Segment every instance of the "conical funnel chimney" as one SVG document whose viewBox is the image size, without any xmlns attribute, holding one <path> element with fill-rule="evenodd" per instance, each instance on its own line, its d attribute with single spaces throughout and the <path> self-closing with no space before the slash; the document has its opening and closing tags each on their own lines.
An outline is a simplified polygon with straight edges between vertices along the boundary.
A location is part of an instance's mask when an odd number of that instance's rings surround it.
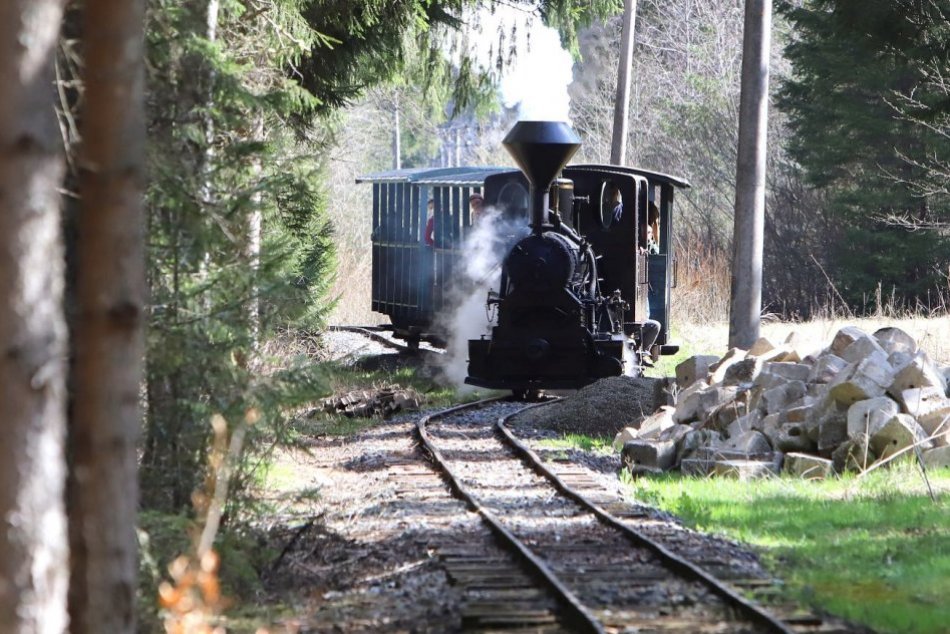
<svg viewBox="0 0 950 634">
<path fill-rule="evenodd" d="M 531 226 L 537 234 L 541 231 L 547 207 L 547 195 L 551 183 L 580 146 L 580 140 L 567 123 L 548 121 L 519 121 L 509 132 L 503 140 L 503 144 L 527 178 L 531 186 Z"/>
</svg>

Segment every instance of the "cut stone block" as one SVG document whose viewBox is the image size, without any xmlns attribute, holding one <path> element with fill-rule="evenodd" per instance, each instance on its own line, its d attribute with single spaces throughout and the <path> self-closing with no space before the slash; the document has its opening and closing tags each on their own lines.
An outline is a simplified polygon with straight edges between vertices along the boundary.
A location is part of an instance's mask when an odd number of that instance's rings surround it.
<svg viewBox="0 0 950 634">
<path fill-rule="evenodd" d="M 889 364 L 894 368 L 896 372 L 903 368 L 913 361 L 914 354 L 912 354 L 900 351 L 896 351 L 889 354 L 888 359 Z"/>
<path fill-rule="evenodd" d="M 903 352 L 912 355 L 917 351 L 917 344 L 913 337 L 899 328 L 895 327 L 885 327 L 873 332 L 873 336 L 889 355 L 895 352 Z"/>
<path fill-rule="evenodd" d="M 678 444 L 685 436 L 687 434 L 693 430 L 689 425 L 675 424 L 673 426 L 666 429 L 660 433 L 657 439 L 661 441 L 671 441 Z"/>
<path fill-rule="evenodd" d="M 683 436 L 678 444 L 677 455 L 677 462 L 693 455 L 701 449 L 716 447 L 722 444 L 720 435 L 716 432 L 708 430 L 693 430 Z"/>
<path fill-rule="evenodd" d="M 761 365 L 759 361 L 753 357 L 748 357 L 729 366 L 725 372 L 722 383 L 724 385 L 733 385 L 752 384 L 755 380 L 759 373 Z"/>
<path fill-rule="evenodd" d="M 800 381 L 804 382 L 809 380 L 811 369 L 809 365 L 803 363 L 783 362 L 770 362 L 763 365 L 762 371 L 783 379 L 787 381 Z"/>
<path fill-rule="evenodd" d="M 753 431 L 753 425 L 754 417 L 750 416 L 743 416 L 729 423 L 725 429 L 725 433 L 728 438 L 735 438 L 747 432 Z"/>
<path fill-rule="evenodd" d="M 922 451 L 923 462 L 926 467 L 934 469 L 950 467 L 950 446 L 942 446 Z"/>
<path fill-rule="evenodd" d="M 697 417 L 701 420 L 709 420 L 712 413 L 718 409 L 726 407 L 736 399 L 739 389 L 735 386 L 714 386 L 700 393 L 699 400 L 697 407 Z"/>
<path fill-rule="evenodd" d="M 924 352 L 919 352 L 912 357 L 911 361 L 898 369 L 887 390 L 896 398 L 900 398 L 901 393 L 906 390 L 925 387 L 935 387 L 945 391 L 946 387 L 943 376 L 937 369 Z"/>
<path fill-rule="evenodd" d="M 759 420 L 753 422 L 752 429 L 764 432 L 770 429 L 776 429 L 782 426 L 784 422 L 782 414 L 776 413 L 777 414 L 772 414 L 762 417 L 760 416 Z"/>
<path fill-rule="evenodd" d="M 929 438 L 932 438 L 933 445 L 940 446 L 950 445 L 950 408 L 945 407 L 921 416 L 916 419 Z"/>
<path fill-rule="evenodd" d="M 829 384 L 831 396 L 840 404 L 849 406 L 854 402 L 883 395 L 887 387 L 894 382 L 894 371 L 887 362 L 886 357 L 882 352 L 878 354 L 871 354 L 863 360 L 848 367 L 842 372 Z"/>
<path fill-rule="evenodd" d="M 789 346 L 783 345 L 761 354 L 757 357 L 759 361 L 763 363 L 772 362 L 794 362 L 799 360 L 793 350 Z"/>
<path fill-rule="evenodd" d="M 748 351 L 748 356 L 758 356 L 768 352 L 776 348 L 776 345 L 766 337 L 761 337 L 755 341 Z"/>
<path fill-rule="evenodd" d="M 745 460 L 720 460 L 715 462 L 713 468 L 713 475 L 736 478 L 742 481 L 765 478 L 775 476 L 777 471 L 773 462 L 769 461 Z"/>
<path fill-rule="evenodd" d="M 821 456 L 828 456 L 839 446 L 848 440 L 848 426 L 846 413 L 843 412 L 835 416 L 831 416 L 821 421 L 818 428 L 819 434 L 817 441 L 817 447 Z"/>
<path fill-rule="evenodd" d="M 766 454 L 772 452 L 772 447 L 765 435 L 759 431 L 750 430 L 728 439 L 723 443 L 722 449 L 734 451 L 744 454 L 751 455 Z"/>
<path fill-rule="evenodd" d="M 806 339 L 797 332 L 794 331 L 789 334 L 784 343 L 785 347 L 790 348 L 790 352 L 784 361 L 795 362 L 802 362 L 810 357 L 814 357 L 820 346 L 811 341 Z"/>
<path fill-rule="evenodd" d="M 833 355 L 841 356 L 845 349 L 855 341 L 860 338 L 869 336 L 866 333 L 858 328 L 849 326 L 841 329 L 837 332 L 829 348 Z"/>
<path fill-rule="evenodd" d="M 857 363 L 872 356 L 878 356 L 886 360 L 887 354 L 875 338 L 869 336 L 864 336 L 854 341 L 840 355 L 842 359 L 849 363 Z"/>
<path fill-rule="evenodd" d="M 886 423 L 898 413 L 898 405 L 891 399 L 883 396 L 856 402 L 850 406 L 847 412 L 847 437 L 853 438 L 860 434 L 867 434 L 872 436 Z"/>
<path fill-rule="evenodd" d="M 748 401 L 747 393 L 743 393 L 735 398 L 735 399 L 720 406 L 709 415 L 706 426 L 720 430 L 724 430 L 734 421 L 747 415 L 748 411 L 747 399 Z"/>
<path fill-rule="evenodd" d="M 930 413 L 944 406 L 948 401 L 943 391 L 938 387 L 927 386 L 929 387 L 916 388 L 905 390 L 901 392 L 897 400 L 904 412 L 916 417 Z"/>
<path fill-rule="evenodd" d="M 633 440 L 625 444 L 621 454 L 623 463 L 635 474 L 637 470 L 649 472 L 664 471 L 670 469 L 674 465 L 676 454 L 676 446 L 674 442 L 670 441 Z"/>
<path fill-rule="evenodd" d="M 657 438 L 661 433 L 675 424 L 673 418 L 674 408 L 667 406 L 663 406 L 652 414 L 641 421 L 636 438 L 645 439 Z"/>
<path fill-rule="evenodd" d="M 786 421 L 790 423 L 803 423 L 807 418 L 814 405 L 814 399 L 807 396 L 788 406 L 784 413 Z"/>
<path fill-rule="evenodd" d="M 782 385 L 772 388 L 763 392 L 761 401 L 765 408 L 766 413 L 771 414 L 779 412 L 783 410 L 791 403 L 803 397 L 806 392 L 806 385 L 801 381 L 790 381 Z"/>
<path fill-rule="evenodd" d="M 613 442 L 612 445 L 615 450 L 620 451 L 627 442 L 637 439 L 640 431 L 635 427 L 624 427 L 621 431 L 617 433 Z"/>
<path fill-rule="evenodd" d="M 687 359 L 676 366 L 675 370 L 677 382 L 680 388 L 685 388 L 691 385 L 699 379 L 704 379 L 708 373 L 710 366 L 718 361 L 718 357 L 711 355 L 697 355 Z"/>
<path fill-rule="evenodd" d="M 706 477 L 712 474 L 716 461 L 712 460 L 697 458 L 684 458 L 679 464 L 680 470 L 683 475 L 697 477 Z"/>
<path fill-rule="evenodd" d="M 762 430 L 774 450 L 785 452 L 813 452 L 817 449 L 816 444 L 809 436 L 806 429 L 801 425 L 793 424 Z"/>
<path fill-rule="evenodd" d="M 811 368 L 808 378 L 809 383 L 831 383 L 840 373 L 846 369 L 849 364 L 843 359 L 833 354 L 826 354 L 819 357 Z"/>
<path fill-rule="evenodd" d="M 717 362 L 709 367 L 710 372 L 709 381 L 711 384 L 722 383 L 726 372 L 730 366 L 744 359 L 748 353 L 744 350 L 736 348 L 732 348 Z"/>
<path fill-rule="evenodd" d="M 787 474 L 805 479 L 824 479 L 828 477 L 832 474 L 832 461 L 818 457 L 802 453 L 787 453 L 785 456 L 783 472 Z"/>
<path fill-rule="evenodd" d="M 848 471 L 865 471 L 877 458 L 869 448 L 867 435 L 859 435 L 858 437 L 848 440 L 840 445 L 834 452 L 832 456 L 833 469 L 838 474 Z"/>
<path fill-rule="evenodd" d="M 905 414 L 897 414 L 893 416 L 878 429 L 870 434 L 870 447 L 879 458 L 886 458 L 903 449 L 923 440 L 927 437 L 924 431 L 912 416 Z M 932 443 L 926 442 L 922 447 L 929 448 Z"/>
</svg>

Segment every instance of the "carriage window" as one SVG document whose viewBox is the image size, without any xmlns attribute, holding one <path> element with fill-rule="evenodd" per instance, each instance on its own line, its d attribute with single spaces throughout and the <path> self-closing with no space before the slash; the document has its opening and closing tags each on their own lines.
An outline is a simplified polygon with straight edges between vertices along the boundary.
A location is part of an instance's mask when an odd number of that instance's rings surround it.
<svg viewBox="0 0 950 634">
<path fill-rule="evenodd" d="M 600 195 L 600 219 L 601 225 L 604 229 L 608 229 L 613 225 L 620 221 L 623 213 L 623 201 L 619 186 L 612 181 L 605 181 L 602 185 Z"/>
</svg>

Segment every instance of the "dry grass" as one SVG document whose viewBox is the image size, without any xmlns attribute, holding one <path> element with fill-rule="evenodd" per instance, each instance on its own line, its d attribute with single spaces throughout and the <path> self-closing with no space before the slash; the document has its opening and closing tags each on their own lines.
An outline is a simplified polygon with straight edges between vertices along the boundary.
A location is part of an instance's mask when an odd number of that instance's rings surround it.
<svg viewBox="0 0 950 634">
<path fill-rule="evenodd" d="M 908 315 L 901 317 L 890 317 L 878 316 L 863 318 L 846 317 L 817 319 L 806 322 L 769 322 L 762 325 L 761 334 L 776 343 L 781 343 L 793 332 L 797 332 L 806 340 L 815 342 L 816 348 L 827 346 L 840 328 L 847 326 L 855 326 L 869 333 L 886 326 L 900 328 L 915 338 L 920 346 L 936 361 L 950 362 L 950 316 L 937 317 Z M 722 354 L 728 349 L 728 321 L 698 324 L 680 323 L 675 329 L 678 340 L 686 344 L 693 353 Z"/>
<path fill-rule="evenodd" d="M 701 244 L 687 244 L 678 247 L 677 253 L 678 267 L 676 288 L 672 292 L 672 303 L 671 310 L 676 320 L 682 323 L 701 323 L 727 321 L 729 308 L 731 277 L 728 260 L 721 253 Z"/>
</svg>

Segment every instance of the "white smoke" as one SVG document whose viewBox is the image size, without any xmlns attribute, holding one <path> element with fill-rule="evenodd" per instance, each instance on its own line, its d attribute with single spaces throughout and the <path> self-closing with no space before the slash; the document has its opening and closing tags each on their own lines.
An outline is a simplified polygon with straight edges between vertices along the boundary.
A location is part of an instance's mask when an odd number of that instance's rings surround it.
<svg viewBox="0 0 950 634">
<path fill-rule="evenodd" d="M 454 279 L 447 295 L 446 305 L 452 307 L 439 316 L 440 327 L 449 334 L 445 354 L 440 357 L 441 369 L 446 379 L 463 391 L 473 389 L 463 383 L 468 371 L 468 340 L 491 334 L 491 329 L 496 323 L 497 312 L 486 305 L 490 291 L 498 292 L 500 288 L 501 267 L 504 257 L 517 240 L 527 234 L 528 228 L 523 219 L 505 219 L 496 207 L 485 207 L 482 216 L 469 231 L 462 246 L 462 255 L 456 264 Z"/>
<path fill-rule="evenodd" d="M 506 107 L 518 106 L 518 118 L 522 120 L 536 120 L 569 121 L 570 103 L 568 88 L 573 79 L 573 60 L 570 54 L 562 48 L 557 31 L 542 24 L 536 19 L 531 32 L 531 49 L 520 52 L 513 69 L 501 81 L 500 89 Z"/>
<path fill-rule="evenodd" d="M 517 107 L 519 120 L 542 120 L 569 121 L 570 103 L 568 88 L 573 79 L 573 57 L 561 46 L 560 37 L 555 29 L 545 26 L 538 16 L 529 14 L 515 7 L 500 4 L 492 8 L 480 8 L 477 20 L 481 36 L 475 40 L 476 57 L 484 68 L 491 68 L 496 62 L 490 58 L 490 51 L 497 55 L 498 33 L 503 31 L 507 38 L 505 47 L 513 47 L 516 51 L 512 64 L 505 68 L 499 86 L 503 104 L 509 108 Z M 510 41 L 512 24 L 516 26 L 515 42 Z"/>
</svg>

